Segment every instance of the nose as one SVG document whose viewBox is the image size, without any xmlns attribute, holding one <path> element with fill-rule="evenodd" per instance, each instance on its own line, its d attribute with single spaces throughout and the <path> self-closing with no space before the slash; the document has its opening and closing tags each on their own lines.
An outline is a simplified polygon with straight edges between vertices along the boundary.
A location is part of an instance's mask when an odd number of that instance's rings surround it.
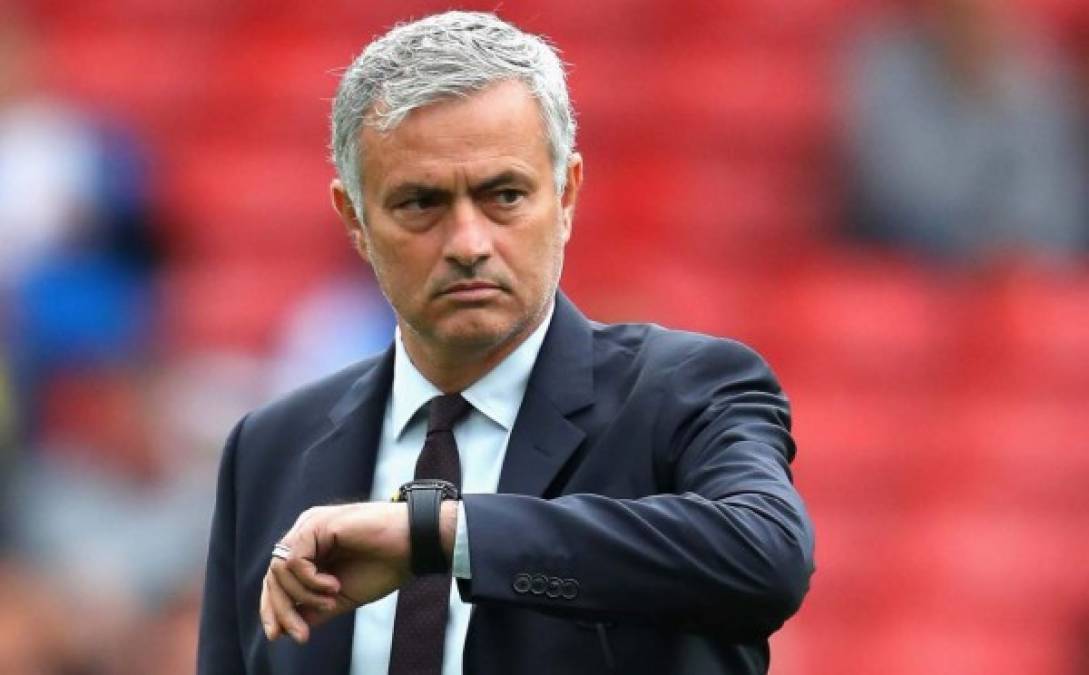
<svg viewBox="0 0 1089 675">
<path fill-rule="evenodd" d="M 472 200 L 463 198 L 455 200 L 446 224 L 446 233 L 444 255 L 447 259 L 465 268 L 473 268 L 492 254 L 492 224 Z"/>
</svg>

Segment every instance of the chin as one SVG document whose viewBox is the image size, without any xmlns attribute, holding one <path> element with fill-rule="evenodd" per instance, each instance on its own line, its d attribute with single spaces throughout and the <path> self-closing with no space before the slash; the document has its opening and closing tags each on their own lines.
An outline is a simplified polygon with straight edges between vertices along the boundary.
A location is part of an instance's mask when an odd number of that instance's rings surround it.
<svg viewBox="0 0 1089 675">
<path fill-rule="evenodd" d="M 525 320 L 515 320 L 508 317 L 493 317 L 468 316 L 460 317 L 440 333 L 442 341 L 446 344 L 459 349 L 475 351 L 487 350 L 497 347 L 516 335 L 525 324 Z"/>
<path fill-rule="evenodd" d="M 442 341 L 447 345 L 458 350 L 473 351 L 486 351 L 503 343 L 509 336 L 509 332 L 500 330 L 487 330 L 477 329 L 475 330 L 456 330 L 442 335 Z"/>
</svg>

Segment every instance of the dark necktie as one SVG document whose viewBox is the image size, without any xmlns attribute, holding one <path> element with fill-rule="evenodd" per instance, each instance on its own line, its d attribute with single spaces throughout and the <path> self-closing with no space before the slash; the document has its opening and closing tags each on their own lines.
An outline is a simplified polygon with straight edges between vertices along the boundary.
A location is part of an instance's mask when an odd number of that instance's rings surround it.
<svg viewBox="0 0 1089 675">
<path fill-rule="evenodd" d="M 451 579 L 450 574 L 434 574 L 415 578 L 399 590 L 392 642 L 389 675 L 440 675 L 442 668 Z M 429 404 L 427 436 L 416 465 L 415 479 L 444 479 L 461 488 L 460 462 L 456 443 L 452 430 L 455 423 L 469 411 L 470 405 L 458 393 L 435 397 Z"/>
</svg>

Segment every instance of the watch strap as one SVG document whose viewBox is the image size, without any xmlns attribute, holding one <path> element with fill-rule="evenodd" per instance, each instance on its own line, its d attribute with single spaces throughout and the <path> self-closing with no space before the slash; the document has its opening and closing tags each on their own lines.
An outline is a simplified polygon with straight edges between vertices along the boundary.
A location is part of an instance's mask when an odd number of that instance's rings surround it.
<svg viewBox="0 0 1089 675">
<path fill-rule="evenodd" d="M 441 504 L 444 499 L 456 498 L 456 488 L 451 484 L 444 481 L 422 481 L 407 484 L 402 487 L 400 497 L 407 502 L 409 525 L 410 547 L 410 564 L 412 573 L 417 576 L 432 574 L 444 574 L 450 572 L 450 562 L 445 556 L 442 548 L 440 524 Z"/>
</svg>

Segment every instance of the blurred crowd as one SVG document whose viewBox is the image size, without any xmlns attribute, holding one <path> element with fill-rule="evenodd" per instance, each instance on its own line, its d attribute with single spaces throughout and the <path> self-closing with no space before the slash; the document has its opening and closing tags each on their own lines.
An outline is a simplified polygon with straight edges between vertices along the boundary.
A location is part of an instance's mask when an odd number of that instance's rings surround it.
<svg viewBox="0 0 1089 675">
<path fill-rule="evenodd" d="M 153 202 L 155 149 L 143 143 L 139 132 L 40 85 L 36 33 L 28 15 L 0 10 L 0 483 L 0 674 L 192 673 L 200 585 L 220 447 L 230 426 L 245 412 L 275 394 L 385 347 L 393 322 L 363 269 L 334 269 L 289 311 L 260 348 L 208 344 L 186 349 L 171 348 L 163 313 L 164 275 L 175 253 L 161 242 L 162 212 Z"/>
<path fill-rule="evenodd" d="M 209 329 L 210 316 L 257 313 L 267 297 L 284 291 L 277 279 L 261 277 L 242 285 L 256 292 L 234 296 L 233 275 L 193 283 L 194 270 L 209 264 L 173 234 L 190 226 L 159 183 L 174 161 L 138 122 L 109 114 L 50 84 L 40 45 L 48 41 L 46 16 L 62 14 L 45 1 L 20 9 L 0 4 L 0 503 L 0 675 L 192 673 L 201 576 L 219 452 L 230 426 L 246 411 L 283 391 L 384 348 L 392 334 L 393 319 L 364 267 L 347 249 L 322 259 L 259 326 L 251 332 Z M 823 86 L 839 95 L 840 132 L 827 135 L 837 148 L 823 191 L 841 202 L 841 220 L 822 234 L 830 245 L 900 251 L 926 265 L 968 271 L 1021 264 L 1084 275 L 1089 247 L 1089 12 L 1073 7 L 1056 29 L 1021 21 L 1014 5 L 996 0 L 918 0 L 863 22 L 834 46 L 840 58 Z M 229 198 L 257 200 L 268 185 L 241 180 Z M 294 225 L 307 233 L 338 228 L 331 219 Z M 315 71 L 302 74 L 330 93 L 333 81 Z M 613 296 L 629 311 L 621 280 Z M 595 191 L 593 155 L 586 191 Z M 222 231 L 244 227 L 241 221 L 220 223 Z M 576 267 L 602 252 L 576 255 Z M 358 45 L 367 31 L 350 31 Z"/>
<path fill-rule="evenodd" d="M 1027 27 L 1005 1 L 923 0 L 911 20 L 895 22 L 864 34 L 850 54 L 845 115 L 854 199 L 851 204 L 856 234 L 883 244 L 908 248 L 928 257 L 970 266 L 1028 252 L 1063 260 L 1084 253 L 1089 245 L 1089 134 L 1086 90 L 1077 88 L 1078 65 L 1083 79 L 1089 47 L 1065 62 L 1054 46 Z"/>
</svg>

